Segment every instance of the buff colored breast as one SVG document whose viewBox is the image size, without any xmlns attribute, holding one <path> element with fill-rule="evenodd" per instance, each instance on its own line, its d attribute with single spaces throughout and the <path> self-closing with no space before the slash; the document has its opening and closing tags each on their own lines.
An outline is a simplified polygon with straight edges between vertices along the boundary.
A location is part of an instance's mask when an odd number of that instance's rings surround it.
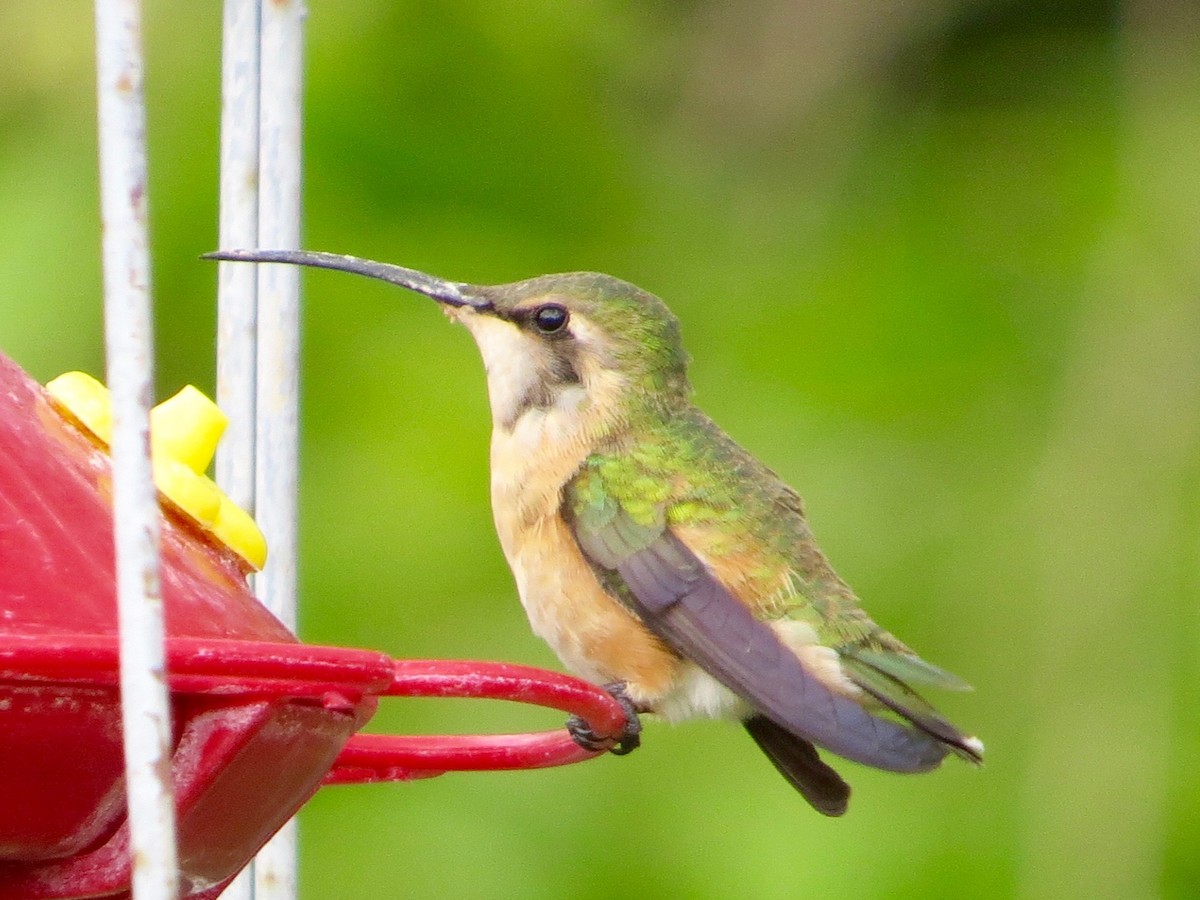
<svg viewBox="0 0 1200 900">
<path fill-rule="evenodd" d="M 558 408 L 528 411 L 510 430 L 496 429 L 491 440 L 492 504 L 498 535 L 534 633 L 547 642 L 566 667 L 582 677 L 601 683 L 625 681 L 634 700 L 649 705 L 672 689 L 681 662 L 600 585 L 561 515 L 562 488 L 588 455 L 590 442 L 585 397 L 562 397 Z"/>
<path fill-rule="evenodd" d="M 672 690 L 681 662 L 600 586 L 563 519 L 555 513 L 502 538 L 523 604 L 534 632 L 547 642 L 567 667 L 582 677 L 601 683 L 625 681 L 632 699 L 651 707 Z"/>
</svg>

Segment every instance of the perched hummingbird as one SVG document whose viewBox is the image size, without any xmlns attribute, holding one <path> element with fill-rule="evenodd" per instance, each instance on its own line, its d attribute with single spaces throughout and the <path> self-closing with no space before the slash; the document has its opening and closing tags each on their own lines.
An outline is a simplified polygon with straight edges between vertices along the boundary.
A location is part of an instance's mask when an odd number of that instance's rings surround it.
<svg viewBox="0 0 1200 900">
<path fill-rule="evenodd" d="M 817 547 L 798 495 L 693 406 L 678 321 L 660 299 L 624 281 L 594 272 L 550 275 L 495 287 L 452 283 L 406 268 L 340 255 L 298 251 L 221 251 L 209 258 L 305 265 L 359 273 L 427 294 L 472 333 L 485 363 L 492 418 L 491 493 L 496 530 L 533 630 L 579 676 L 605 684 L 633 712 L 652 712 L 672 721 L 698 716 L 737 718 L 787 780 L 819 811 L 832 817 L 846 811 L 850 788 L 813 747 L 880 769 L 906 773 L 932 770 L 951 752 L 980 763 L 984 746 L 939 715 L 916 691 L 917 687 L 968 688 L 960 679 L 924 661 L 869 617 Z M 571 732 L 585 747 L 603 747 L 580 721 Z M 637 714 L 619 749 L 637 745 Z"/>
</svg>

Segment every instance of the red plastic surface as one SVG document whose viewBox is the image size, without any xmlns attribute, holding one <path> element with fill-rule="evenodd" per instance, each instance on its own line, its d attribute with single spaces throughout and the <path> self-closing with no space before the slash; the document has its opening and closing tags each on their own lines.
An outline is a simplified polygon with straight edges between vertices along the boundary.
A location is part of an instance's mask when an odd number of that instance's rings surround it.
<svg viewBox="0 0 1200 900">
<path fill-rule="evenodd" d="M 0 637 L 9 634 L 113 634 L 116 626 L 110 466 L 108 456 L 54 409 L 43 389 L 8 359 L 0 355 Z M 254 599 L 246 584 L 244 564 L 232 551 L 217 545 L 180 515 L 166 514 L 162 530 L 162 590 L 172 635 L 294 642 L 295 636 Z"/>
<path fill-rule="evenodd" d="M 55 876 L 55 871 L 91 859 L 91 887 L 117 889 L 127 881 L 127 863 L 117 850 L 125 816 L 114 637 L 116 622 L 110 468 L 107 454 L 56 410 L 41 387 L 0 356 L 0 648 L 0 885 L 0 897 L 56 896 L 73 881 Z M 255 600 L 247 586 L 242 561 L 170 512 L 162 521 L 162 586 L 168 629 L 173 636 L 295 644 L 296 638 Z M 201 712 L 181 695 L 173 704 L 178 744 L 173 765 L 180 792 L 181 851 L 186 859 L 207 859 L 200 846 L 188 846 L 193 802 L 211 790 L 220 772 L 214 757 L 180 752 L 207 734 L 220 732 L 243 765 L 271 772 L 277 751 L 256 736 L 293 717 L 293 701 L 278 697 L 261 704 L 258 717 L 246 717 L 227 699 Z M 305 744 L 292 772 L 315 788 L 346 739 L 374 710 L 373 698 L 352 709 L 323 710 L 322 740 Z M 253 817 L 269 829 L 286 819 L 285 810 L 260 807 L 267 791 L 236 797 L 227 812 L 232 818 Z M 223 842 L 232 857 L 254 852 L 244 836 L 206 835 L 203 843 Z M 204 864 L 183 874 L 198 884 L 218 876 Z M 97 861 L 107 850 L 120 864 Z"/>
<path fill-rule="evenodd" d="M 349 735 L 364 723 L 378 696 L 477 697 L 537 704 L 582 715 L 596 732 L 617 740 L 625 724 L 621 707 L 603 690 L 566 676 L 512 664 L 471 661 L 393 660 L 374 652 L 303 645 L 179 638 L 169 641 L 168 662 L 177 718 L 184 723 L 172 763 L 179 814 L 180 865 L 191 897 L 202 897 L 224 884 L 315 790 L 323 774 L 327 784 L 405 780 L 459 770 L 531 768 L 567 764 L 598 755 L 578 747 L 563 729 L 534 734 L 437 736 Z M 100 803 L 82 789 L 64 793 L 70 803 L 47 802 L 45 774 L 20 768 L 31 759 L 0 746 L 0 771 L 13 773 L 11 803 L 0 807 L 0 821 L 22 840 L 11 844 L 0 865 L 0 898 L 124 897 L 130 876 L 120 777 L 119 731 L 109 720 L 108 756 L 89 778 L 89 746 L 73 734 L 49 759 L 72 756 L 78 774 L 60 786 L 78 789 L 95 781 L 109 789 Z M 0 681 L 0 698 L 27 694 L 44 702 L 34 704 L 40 725 L 67 709 L 66 722 L 77 721 L 78 704 L 61 700 L 77 692 L 98 694 L 100 716 L 107 715 L 118 670 L 114 638 L 91 638 L 75 644 L 35 637 L 17 639 L 0 653 L 7 681 Z M 30 824 L 45 807 L 55 811 L 52 823 L 72 825 L 70 848 L 40 846 Z M 57 724 L 45 731 L 51 741 L 62 736 Z M 47 757 L 35 755 L 33 765 L 41 766 Z"/>
<path fill-rule="evenodd" d="M 432 737 L 353 735 L 371 717 L 380 696 L 474 696 L 535 703 L 582 715 L 596 732 L 618 738 L 625 724 L 620 706 L 600 688 L 555 673 L 498 663 L 394 660 L 375 652 L 303 645 L 250 594 L 242 561 L 167 507 L 162 524 L 162 582 L 168 632 L 168 669 L 176 737 L 171 767 L 176 793 L 181 873 L 187 896 L 200 900 L 215 894 L 321 784 L 410 779 L 455 770 L 560 765 L 597 755 L 578 748 L 564 730 L 524 735 Z M 106 454 L 55 409 L 42 389 L 0 354 L 0 900 L 129 896 L 129 865 L 122 763 L 109 461 Z"/>
</svg>

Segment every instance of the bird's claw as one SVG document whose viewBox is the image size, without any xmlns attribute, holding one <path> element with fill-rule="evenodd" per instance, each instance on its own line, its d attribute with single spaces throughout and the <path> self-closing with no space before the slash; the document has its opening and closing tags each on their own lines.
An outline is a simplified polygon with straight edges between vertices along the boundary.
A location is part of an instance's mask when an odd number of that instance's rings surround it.
<svg viewBox="0 0 1200 900">
<path fill-rule="evenodd" d="M 615 755 L 625 755 L 636 749 L 640 744 L 640 736 L 642 728 L 636 704 L 627 694 L 625 684 L 621 682 L 604 685 L 604 689 L 620 704 L 625 713 L 626 719 L 625 729 L 615 743 L 611 737 L 598 735 L 582 717 L 573 714 L 566 722 L 566 727 L 573 740 L 581 747 L 591 752 L 601 752 L 607 750 Z"/>
</svg>

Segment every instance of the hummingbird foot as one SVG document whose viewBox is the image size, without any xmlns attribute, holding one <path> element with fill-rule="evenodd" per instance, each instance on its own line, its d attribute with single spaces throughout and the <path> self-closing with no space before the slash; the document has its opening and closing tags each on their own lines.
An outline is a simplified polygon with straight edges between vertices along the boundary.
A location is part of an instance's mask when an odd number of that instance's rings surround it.
<svg viewBox="0 0 1200 900">
<path fill-rule="evenodd" d="M 621 681 L 602 686 L 620 704 L 625 713 L 626 719 L 625 729 L 615 742 L 612 737 L 597 734 L 583 718 L 573 715 L 566 721 L 566 727 L 573 740 L 584 749 L 593 752 L 599 752 L 607 750 L 615 755 L 625 755 L 636 749 L 640 744 L 641 724 L 638 707 L 628 695 L 625 684 Z"/>
</svg>

